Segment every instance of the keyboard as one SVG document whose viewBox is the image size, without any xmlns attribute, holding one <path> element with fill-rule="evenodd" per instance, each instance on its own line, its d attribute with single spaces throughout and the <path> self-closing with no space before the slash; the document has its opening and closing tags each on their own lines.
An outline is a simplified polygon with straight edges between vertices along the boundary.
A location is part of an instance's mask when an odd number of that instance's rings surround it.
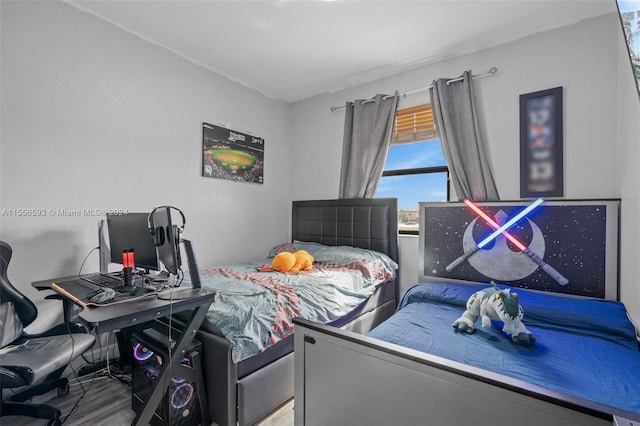
<svg viewBox="0 0 640 426">
<path fill-rule="evenodd" d="M 91 275 L 86 275 L 81 277 L 81 279 L 92 284 L 96 285 L 100 287 L 107 287 L 112 288 L 122 286 L 124 285 L 124 280 L 121 279 L 112 275 L 102 274 L 93 274 Z"/>
</svg>

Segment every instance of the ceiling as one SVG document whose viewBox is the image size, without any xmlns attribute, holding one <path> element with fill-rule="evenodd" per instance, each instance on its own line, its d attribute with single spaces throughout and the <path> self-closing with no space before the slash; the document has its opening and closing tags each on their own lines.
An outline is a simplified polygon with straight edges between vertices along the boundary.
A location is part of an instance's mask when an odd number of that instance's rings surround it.
<svg viewBox="0 0 640 426">
<path fill-rule="evenodd" d="M 73 6 L 102 18 L 148 41 L 161 46 L 187 59 L 272 98 L 293 102 L 324 93 L 329 93 L 438 61 L 519 39 L 528 35 L 575 23 L 588 18 L 616 11 L 616 0 L 437 0 L 346 0 L 342 1 L 278 0 L 171 0 L 66 0 Z"/>
</svg>

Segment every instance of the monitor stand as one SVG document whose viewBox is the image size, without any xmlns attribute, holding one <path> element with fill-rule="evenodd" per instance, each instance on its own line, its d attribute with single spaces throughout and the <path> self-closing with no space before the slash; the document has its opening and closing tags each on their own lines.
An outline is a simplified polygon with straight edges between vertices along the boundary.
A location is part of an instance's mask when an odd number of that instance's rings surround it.
<svg viewBox="0 0 640 426">
<path fill-rule="evenodd" d="M 99 269 L 100 273 L 104 274 L 108 273 L 108 265 L 111 257 L 110 253 L 110 249 L 105 239 L 106 221 L 103 219 L 98 222 L 99 261 Z"/>
</svg>

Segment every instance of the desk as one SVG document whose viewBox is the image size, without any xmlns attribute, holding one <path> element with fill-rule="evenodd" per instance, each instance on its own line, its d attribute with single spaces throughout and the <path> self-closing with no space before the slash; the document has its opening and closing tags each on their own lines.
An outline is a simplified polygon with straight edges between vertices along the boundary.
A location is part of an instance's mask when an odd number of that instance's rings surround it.
<svg viewBox="0 0 640 426">
<path fill-rule="evenodd" d="M 178 368 L 182 357 L 187 351 L 205 317 L 207 310 L 215 298 L 215 291 L 208 289 L 192 289 L 192 297 L 172 301 L 150 296 L 122 303 L 92 308 L 85 308 L 79 312 L 78 317 L 91 328 L 95 329 L 98 334 L 136 326 L 141 326 L 145 323 L 181 312 L 193 310 L 183 330 L 176 338 L 175 344 L 172 351 L 171 362 L 163 364 L 159 374 L 154 383 L 154 388 L 150 396 L 145 403 L 143 410 L 137 414 L 132 424 L 136 425 L 140 424 L 148 425 L 156 409 L 168 387 L 170 379 L 169 370 Z M 61 278 L 45 281 L 33 282 L 32 286 L 39 289 L 52 288 L 42 283 L 61 282 Z"/>
</svg>

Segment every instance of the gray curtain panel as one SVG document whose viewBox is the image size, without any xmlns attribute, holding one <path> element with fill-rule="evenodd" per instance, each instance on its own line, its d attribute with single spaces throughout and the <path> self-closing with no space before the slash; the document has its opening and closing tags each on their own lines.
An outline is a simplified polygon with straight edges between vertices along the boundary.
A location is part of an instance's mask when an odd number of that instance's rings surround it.
<svg viewBox="0 0 640 426">
<path fill-rule="evenodd" d="M 433 113 L 438 134 L 450 172 L 451 180 L 457 195 L 461 200 L 467 198 L 478 201 L 499 200 L 499 197 L 484 144 L 481 137 L 475 105 L 471 71 L 466 71 L 463 75 L 463 80 L 447 84 L 448 79 L 439 79 L 433 82 L 430 92 Z"/>
<path fill-rule="evenodd" d="M 371 100 L 358 100 L 346 103 L 342 162 L 339 193 L 339 198 L 369 198 L 373 197 L 382 174 L 388 153 L 396 112 L 398 97 L 397 93 L 393 96 L 378 94 Z"/>
</svg>

